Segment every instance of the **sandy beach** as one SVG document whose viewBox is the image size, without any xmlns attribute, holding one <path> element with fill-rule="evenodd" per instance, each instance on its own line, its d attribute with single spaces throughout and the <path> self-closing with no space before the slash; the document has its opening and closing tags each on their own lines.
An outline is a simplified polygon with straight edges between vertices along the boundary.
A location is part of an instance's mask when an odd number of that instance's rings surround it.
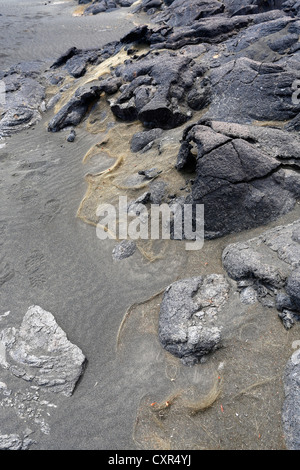
<svg viewBox="0 0 300 470">
<path fill-rule="evenodd" d="M 157 336 L 158 315 L 163 289 L 178 279 L 223 272 L 221 257 L 223 249 L 230 243 L 250 239 L 277 225 L 290 223 L 300 217 L 299 205 L 292 211 L 268 225 L 206 242 L 202 251 L 187 253 L 182 242 L 160 241 L 154 248 L 160 256 L 152 263 L 139 250 L 130 258 L 117 262 L 111 258 L 115 240 L 102 241 L 97 238 L 95 227 L 76 216 L 87 189 L 85 175 L 105 168 L 106 162 L 97 157 L 83 163 L 84 156 L 106 134 L 89 132 L 85 122 L 77 127 L 75 144 L 66 141 L 67 131 L 47 132 L 47 126 L 54 113 L 52 108 L 43 114 L 42 120 L 32 127 L 5 139 L 0 149 L 0 191 L 2 203 L 0 209 L 0 240 L 1 250 L 0 269 L 1 291 L 0 316 L 1 329 L 13 326 L 18 328 L 27 309 L 33 304 L 53 313 L 58 324 L 66 333 L 70 341 L 79 347 L 87 359 L 86 368 L 71 398 L 43 391 L 34 405 L 39 421 L 26 411 L 22 414 L 17 397 L 33 391 L 28 383 L 8 374 L 4 368 L 0 372 L 0 382 L 5 382 L 14 393 L 13 407 L 3 405 L 0 409 L 0 434 L 16 433 L 33 439 L 31 450 L 44 450 L 233 449 L 285 449 L 281 426 L 281 407 L 283 399 L 282 370 L 292 352 L 291 343 L 299 337 L 298 329 L 288 331 L 278 328 L 278 317 L 260 306 L 248 306 L 247 318 L 234 320 L 224 348 L 217 351 L 210 360 L 190 368 L 163 350 Z M 133 16 L 125 8 L 93 16 L 73 16 L 78 2 L 70 1 L 0 0 L 0 70 L 4 71 L 21 61 L 38 61 L 45 69 L 70 47 L 94 49 L 116 40 L 147 18 L 144 14 Z M 149 403 L 163 403 L 167 401 L 173 403 L 161 424 L 157 424 L 149 414 Z M 205 415 L 191 413 L 186 405 L 207 400 L 208 404 Z M 264 340 L 266 330 L 269 334 L 268 341 Z M 222 377 L 221 399 L 219 384 Z"/>
<path fill-rule="evenodd" d="M 1 15 L 0 19 L 1 33 L 1 69 L 6 68 L 22 60 L 29 61 L 37 60 L 44 61 L 52 61 L 71 47 L 83 48 L 87 49 L 98 48 L 111 41 L 119 39 L 120 35 L 131 30 L 133 26 L 133 22 L 124 11 L 111 12 L 106 15 L 88 16 L 73 16 L 78 6 L 73 0 L 51 1 L 34 1 L 3 0 L 0 4 Z"/>
</svg>

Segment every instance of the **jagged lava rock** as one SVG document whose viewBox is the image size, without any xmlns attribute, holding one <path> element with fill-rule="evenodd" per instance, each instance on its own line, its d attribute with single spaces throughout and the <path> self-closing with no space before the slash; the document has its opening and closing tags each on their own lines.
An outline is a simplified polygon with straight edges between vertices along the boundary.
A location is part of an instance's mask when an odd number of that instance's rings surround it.
<svg viewBox="0 0 300 470">
<path fill-rule="evenodd" d="M 86 360 L 81 350 L 69 341 L 65 333 L 57 324 L 53 315 L 38 306 L 31 306 L 28 310 L 23 319 L 20 329 L 10 328 L 3 330 L 0 334 L 0 341 L 5 348 L 6 352 L 6 363 L 1 365 L 9 369 L 12 374 L 36 385 L 50 390 L 56 393 L 61 393 L 66 396 L 71 396 L 78 381 L 83 372 Z"/>
<path fill-rule="evenodd" d="M 202 100 L 198 101 L 198 109 L 205 105 L 208 100 L 204 98 L 209 94 L 209 79 L 201 78 L 206 70 L 200 65 L 195 63 L 191 56 L 177 55 L 168 51 L 159 51 L 148 54 L 136 61 L 131 60 L 125 61 L 124 65 L 118 66 L 115 71 L 116 76 L 121 78 L 125 84 L 120 88 L 120 95 L 111 101 L 111 108 L 116 117 L 125 120 L 134 120 L 138 119 L 147 127 L 156 127 L 164 129 L 168 129 L 179 126 L 193 116 L 188 103 L 188 93 L 192 88 L 197 78 Z M 191 96 L 189 101 L 193 102 Z"/>
<path fill-rule="evenodd" d="M 38 81 L 38 80 L 30 76 L 29 72 L 25 73 L 17 73 L 12 70 L 12 72 L 4 77 L 3 81 L 5 85 L 5 99 L 3 115 L 0 121 L 0 136 L 8 136 L 21 130 L 26 129 L 35 124 L 41 119 L 41 110 L 42 104 L 45 98 L 45 88 Z"/>
<path fill-rule="evenodd" d="M 97 81 L 94 85 L 88 85 L 79 87 L 71 98 L 58 112 L 50 121 L 48 125 L 48 131 L 55 132 L 69 126 L 77 126 L 84 118 L 90 105 L 98 100 L 102 92 L 109 94 L 116 92 L 121 84 L 121 80 L 114 77 Z"/>
<path fill-rule="evenodd" d="M 286 329 L 291 328 L 296 321 L 300 319 L 299 286 L 300 251 L 299 235 L 300 231 L 300 220 L 285 226 L 279 226 L 265 232 L 259 236 L 247 241 L 228 245 L 223 252 L 222 257 L 223 267 L 231 278 L 238 282 L 241 293 L 250 286 L 256 291 L 258 301 L 268 307 L 276 307 Z"/>
<path fill-rule="evenodd" d="M 0 432 L 0 450 L 28 450 L 30 446 L 33 442 L 31 439 L 27 438 L 22 439 L 18 434 L 3 434 L 2 436 Z"/>
<path fill-rule="evenodd" d="M 226 303 L 228 298 L 230 286 L 224 276 L 214 274 L 204 277 L 200 277 L 178 281 L 168 287 L 165 292 L 163 298 L 160 308 L 159 327 L 159 339 L 163 347 L 174 356 L 179 357 L 184 364 L 189 365 L 197 363 L 205 355 L 215 350 L 220 346 L 221 338 L 221 330 L 218 326 L 217 319 L 217 315 Z"/>
<path fill-rule="evenodd" d="M 293 134 L 280 130 L 213 121 L 204 125 L 200 123 L 188 127 L 183 134 L 182 144 L 178 155 L 177 166 L 178 171 L 185 171 L 195 162 L 197 176 L 192 188 L 192 196 L 187 199 L 189 203 L 205 205 L 205 238 L 214 238 L 265 224 L 292 209 L 300 195 L 300 184 L 299 167 L 300 161 L 299 138 Z"/>
<path fill-rule="evenodd" d="M 212 70 L 210 75 L 211 87 L 211 102 L 209 110 L 206 116 L 207 119 L 218 120 L 229 122 L 237 122 L 241 124 L 249 124 L 254 121 L 286 121 L 294 118 L 300 111 L 300 104 L 293 104 L 292 99 L 293 90 L 292 86 L 295 81 L 300 79 L 300 71 L 291 69 L 283 65 L 269 63 L 263 63 L 243 57 L 240 57 L 221 66 Z"/>
</svg>

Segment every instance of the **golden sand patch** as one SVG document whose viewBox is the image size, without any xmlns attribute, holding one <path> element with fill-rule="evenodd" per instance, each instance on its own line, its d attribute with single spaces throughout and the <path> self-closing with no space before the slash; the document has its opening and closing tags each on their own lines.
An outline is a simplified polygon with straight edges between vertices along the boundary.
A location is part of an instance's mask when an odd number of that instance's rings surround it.
<svg viewBox="0 0 300 470">
<path fill-rule="evenodd" d="M 83 16 L 85 9 L 90 5 L 91 5 L 92 2 L 88 3 L 90 4 L 81 5 L 76 8 L 72 15 L 74 17 L 76 17 Z"/>
</svg>

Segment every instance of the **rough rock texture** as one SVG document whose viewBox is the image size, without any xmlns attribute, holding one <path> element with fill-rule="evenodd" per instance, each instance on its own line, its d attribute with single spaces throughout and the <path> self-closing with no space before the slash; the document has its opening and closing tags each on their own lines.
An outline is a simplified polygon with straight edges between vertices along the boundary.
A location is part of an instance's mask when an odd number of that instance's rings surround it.
<svg viewBox="0 0 300 470">
<path fill-rule="evenodd" d="M 152 15 L 162 10 L 158 15 L 159 20 L 170 21 L 175 25 L 184 25 L 191 24 L 197 20 L 225 12 L 229 17 L 232 16 L 263 12 L 283 7 L 287 11 L 291 11 L 295 14 L 297 14 L 299 7 L 296 2 L 280 0 L 246 0 L 242 3 L 237 0 L 226 0 L 222 2 L 215 0 L 147 0 L 142 0 L 139 4 L 135 6 L 134 12 L 145 11 Z M 92 5 L 88 5 L 85 11 L 86 15 L 92 14 L 93 15 L 121 7 L 129 7 L 135 3 L 135 0 L 93 0 Z M 78 0 L 78 4 L 89 4 L 91 0 Z"/>
<path fill-rule="evenodd" d="M 241 242 L 227 246 L 222 255 L 223 265 L 229 276 L 237 282 L 243 299 L 245 290 L 251 287 L 253 295 L 264 305 L 268 307 L 276 307 L 285 327 L 289 329 L 296 321 L 300 320 L 299 285 L 300 250 L 300 220 L 292 224 L 277 227 L 265 232 L 260 236 L 245 242 Z"/>
<path fill-rule="evenodd" d="M 112 256 L 114 260 L 122 260 L 127 258 L 131 256 L 135 253 L 136 249 L 136 243 L 130 240 L 123 240 L 123 241 L 116 245 L 113 250 L 112 252 Z"/>
<path fill-rule="evenodd" d="M 217 315 L 226 304 L 229 292 L 229 285 L 223 275 L 210 275 L 205 277 L 199 277 L 176 282 L 167 288 L 164 294 L 160 309 L 159 328 L 159 338 L 162 345 L 167 351 L 181 359 L 184 364 L 190 365 L 196 363 L 205 355 L 215 350 L 220 346 L 221 338 L 221 330 L 217 325 Z"/>
<path fill-rule="evenodd" d="M 85 74 L 88 65 L 93 64 L 98 60 L 99 56 L 99 51 L 95 50 L 88 50 L 86 51 L 77 49 L 76 47 L 71 47 L 66 53 L 61 56 L 51 65 L 50 69 L 56 69 L 64 65 L 69 74 L 75 78 L 78 78 Z"/>
<path fill-rule="evenodd" d="M 22 378 L 23 380 L 31 382 L 38 386 L 46 388 L 56 393 L 61 393 L 66 396 L 71 396 L 78 381 L 83 372 L 85 363 L 85 358 L 81 350 L 76 346 L 69 342 L 65 333 L 57 324 L 52 314 L 44 310 L 38 306 L 32 306 L 28 310 L 23 319 L 20 329 L 10 328 L 4 329 L 0 334 L 0 344 L 1 348 L 0 363 L 4 368 L 9 370 L 14 376 Z"/>
<path fill-rule="evenodd" d="M 220 2 L 216 0 L 196 0 L 192 2 L 182 2 L 182 0 L 176 0 L 172 2 L 172 8 L 166 8 L 165 11 L 156 16 L 156 22 L 163 22 L 171 26 L 186 26 L 191 25 L 198 20 L 204 18 L 218 14 L 224 12 L 224 5 Z"/>
<path fill-rule="evenodd" d="M 300 450 L 300 395 L 299 391 L 300 387 L 300 350 L 298 349 L 289 360 L 284 373 L 284 379 L 285 399 L 282 412 L 282 419 L 287 448 L 290 450 Z"/>
<path fill-rule="evenodd" d="M 300 79 L 298 38 L 300 31 L 300 24 L 295 15 L 295 6 L 281 1 L 256 1 L 242 2 L 230 1 L 224 2 L 201 0 L 176 0 L 172 2 L 155 2 L 143 1 L 136 7 L 146 10 L 151 17 L 152 23 L 139 25 L 123 37 L 120 42 L 98 51 L 81 51 L 74 48 L 70 49 L 53 64 L 54 69 L 67 69 L 74 77 L 84 74 L 88 63 L 99 63 L 125 46 L 130 57 L 123 64 L 111 70 L 111 80 L 119 79 L 123 83 L 105 93 L 115 95 L 109 100 L 113 112 L 118 119 L 128 121 L 140 120 L 145 127 L 167 129 L 176 127 L 193 118 L 194 111 L 206 110 L 206 119 L 249 124 L 257 121 L 282 122 L 288 131 L 299 130 L 300 104 L 292 102 L 293 84 Z M 90 102 L 84 95 L 82 100 L 72 98 L 49 125 L 49 130 L 57 130 L 68 125 L 77 125 L 86 115 Z M 118 6 L 124 6 L 122 2 L 99 1 L 87 8 L 106 10 Z M 134 55 L 137 42 L 151 48 L 142 55 Z M 96 102 L 100 96 L 101 88 L 95 81 L 94 90 L 98 90 L 91 99 Z M 174 53 L 165 49 L 174 49 Z M 79 89 L 77 95 L 82 95 Z"/>
<path fill-rule="evenodd" d="M 299 138 L 285 131 L 251 126 L 211 121 L 208 125 L 198 124 L 188 127 L 184 133 L 177 161 L 177 169 L 183 171 L 195 164 L 197 176 L 192 188 L 192 196 L 188 202 L 205 205 L 205 232 L 207 238 L 215 238 L 231 232 L 236 232 L 267 223 L 292 209 L 300 195 L 299 156 Z"/>
<path fill-rule="evenodd" d="M 135 0 L 94 0 L 92 4 L 86 8 L 84 14 L 87 15 L 94 15 L 100 13 L 101 13 L 115 9 L 121 7 L 129 7 L 133 4 Z M 90 0 L 89 1 L 83 0 L 79 0 L 79 4 L 85 4 L 90 3 Z"/>
<path fill-rule="evenodd" d="M 226 10 L 231 16 L 242 14 L 246 12 L 250 12 L 255 13 L 268 10 L 280 8 L 284 2 L 285 4 L 284 0 L 246 0 L 242 2 L 238 0 L 225 0 L 224 2 Z"/>
<path fill-rule="evenodd" d="M 12 434 L 8 435 L 7 434 L 1 435 L 1 432 L 0 434 L 0 450 L 28 450 L 30 446 L 33 442 L 31 439 L 27 438 L 24 439 L 20 438 L 20 436 L 16 434 Z"/>
<path fill-rule="evenodd" d="M 90 104 L 94 102 L 98 99 L 100 95 L 100 91 L 98 87 L 87 87 L 83 89 L 78 89 L 75 94 L 68 103 L 61 108 L 61 109 L 49 123 L 48 128 L 49 131 L 55 132 L 65 127 L 78 125 L 82 120 L 85 115 Z"/>
<path fill-rule="evenodd" d="M 210 76 L 212 93 L 211 103 L 207 117 L 216 120 L 220 120 L 229 122 L 250 123 L 253 121 L 284 121 L 294 118 L 300 111 L 300 106 L 293 103 L 291 98 L 293 93 L 292 88 L 294 81 L 300 78 L 300 70 L 292 70 L 287 66 L 269 63 L 264 63 L 241 57 L 225 64 L 212 71 Z"/>
<path fill-rule="evenodd" d="M 131 141 L 131 151 L 134 152 L 138 152 L 142 150 L 144 150 L 144 151 L 149 148 L 149 144 L 152 144 L 154 141 L 156 139 L 162 135 L 162 129 L 157 128 L 149 131 L 145 131 L 134 134 L 134 135 Z"/>
<path fill-rule="evenodd" d="M 120 42 L 112 42 L 99 49 L 83 50 L 72 47 L 63 54 L 47 69 L 46 64 L 38 61 L 26 62 L 21 62 L 8 70 L 0 73 L 1 86 L 0 107 L 0 137 L 5 137 L 33 126 L 41 119 L 42 113 L 51 108 L 59 101 L 64 91 L 69 87 L 70 83 L 62 85 L 67 76 L 77 79 L 85 75 L 89 66 L 99 64 L 121 49 Z M 103 91 L 108 94 L 115 93 L 121 84 L 120 80 L 113 77 L 99 79 L 92 90 L 87 87 L 78 88 L 70 100 L 57 115 L 56 119 L 52 120 L 49 126 L 49 130 L 56 131 L 71 125 L 78 125 L 84 117 L 90 104 L 98 99 Z M 45 104 L 47 86 L 57 87 L 57 93 Z"/>
<path fill-rule="evenodd" d="M 112 78 L 110 79 L 99 81 L 99 84 L 81 87 L 77 89 L 74 95 L 60 110 L 52 119 L 49 123 L 48 128 L 49 131 L 56 132 L 68 126 L 75 126 L 79 124 L 85 116 L 90 105 L 98 100 L 102 92 L 110 94 L 115 92 L 121 84 L 120 80 Z"/>
<path fill-rule="evenodd" d="M 300 2 L 289 0 L 142 0 L 129 11 L 147 12 L 148 18 L 121 39 L 98 50 L 85 51 L 73 47 L 55 61 L 42 79 L 38 67 L 22 64 L 0 75 L 6 86 L 6 102 L 0 125 L 0 136 L 31 126 L 41 117 L 46 82 L 58 90 L 48 103 L 47 109 L 52 109 L 67 88 L 81 82 L 91 66 L 99 64 L 124 48 L 129 58 L 121 65 L 108 67 L 106 76 L 78 88 L 67 104 L 50 120 L 48 130 L 56 132 L 63 128 L 80 124 L 96 102 L 107 99 L 117 120 L 128 121 L 139 120 L 146 129 L 134 135 L 131 141 L 131 149 L 137 160 L 145 158 L 145 170 L 136 170 L 135 181 L 150 183 L 145 193 L 130 203 L 128 210 L 136 210 L 139 203 L 159 203 L 166 198 L 166 185 L 172 204 L 205 204 L 205 233 L 207 238 L 214 238 L 266 224 L 291 210 L 299 198 L 300 101 L 297 89 L 300 81 Z M 194 364 L 221 345 L 226 333 L 225 324 L 234 337 L 237 323 L 245 322 L 244 316 L 258 300 L 264 307 L 276 307 L 284 325 L 288 330 L 300 317 L 300 220 L 288 226 L 277 227 L 252 240 L 227 246 L 223 254 L 223 265 L 229 276 L 236 281 L 241 303 L 231 311 L 230 280 L 221 275 L 210 275 L 176 282 L 166 290 L 161 306 L 159 325 L 159 337 L 163 348 L 189 365 Z M 33 306 L 26 315 L 20 329 L 7 328 L 0 333 L 0 364 L 7 375 L 28 388 L 23 394 L 8 384 L 0 383 L 1 406 L 17 410 L 21 419 L 26 420 L 33 415 L 32 421 L 47 434 L 49 425 L 41 417 L 47 405 L 39 396 L 40 390 L 48 389 L 70 396 L 83 370 L 84 357 L 81 351 L 69 342 L 51 314 Z M 151 163 L 148 151 L 165 132 L 190 122 L 183 133 L 176 165 L 181 181 L 193 178 L 192 193 L 187 197 L 177 198 L 170 178 L 165 181 L 156 177 L 165 170 L 156 162 Z M 287 367 L 285 377 L 286 398 L 283 411 L 284 430 L 289 448 L 299 449 L 299 369 L 298 356 L 293 355 Z M 86 15 L 134 5 L 133 0 L 79 0 L 80 4 L 87 4 Z M 28 436 L 5 431 L 0 437 L 0 448 L 22 449 L 29 445 Z M 132 242 L 125 241 L 115 247 L 113 258 L 122 259 L 132 254 L 137 246 Z M 237 310 L 240 317 L 228 322 L 228 313 L 235 315 Z M 178 134 L 167 134 L 172 139 L 178 144 Z"/>
<path fill-rule="evenodd" d="M 177 50 L 185 46 L 205 43 L 210 44 L 215 44 L 226 41 L 231 37 L 236 35 L 248 27 L 261 24 L 281 18 L 285 18 L 285 14 L 281 11 L 275 10 L 274 12 L 260 13 L 253 15 L 245 15 L 230 17 L 224 14 L 197 20 L 186 26 L 170 26 L 163 20 L 156 19 L 157 25 L 153 26 L 145 26 L 147 25 L 138 26 L 120 40 L 124 43 L 133 42 L 133 41 L 147 44 L 154 48 L 162 48 Z M 187 5 L 183 6 L 186 12 Z M 286 21 L 292 21 L 289 17 Z M 189 4 L 194 3 L 190 0 Z"/>
<path fill-rule="evenodd" d="M 5 99 L 3 105 L 3 109 L 0 108 L 2 115 L 0 121 L 0 136 L 7 136 L 36 124 L 41 118 L 45 96 L 45 88 L 37 79 L 41 65 L 40 63 L 20 63 L 5 73 L 2 79 L 5 85 Z"/>
<path fill-rule="evenodd" d="M 156 127 L 167 129 L 178 126 L 190 119 L 192 115 L 187 102 L 188 94 L 196 80 L 203 95 L 209 93 L 208 83 L 207 79 L 200 80 L 205 70 L 194 62 L 191 57 L 176 55 L 167 51 L 146 54 L 141 60 L 135 61 L 130 60 L 115 69 L 116 76 L 121 78 L 125 84 L 121 88 L 119 97 L 111 99 L 111 108 L 116 117 L 125 120 L 134 120 L 138 119 L 147 127 Z M 205 105 L 205 99 L 201 106 Z"/>
</svg>

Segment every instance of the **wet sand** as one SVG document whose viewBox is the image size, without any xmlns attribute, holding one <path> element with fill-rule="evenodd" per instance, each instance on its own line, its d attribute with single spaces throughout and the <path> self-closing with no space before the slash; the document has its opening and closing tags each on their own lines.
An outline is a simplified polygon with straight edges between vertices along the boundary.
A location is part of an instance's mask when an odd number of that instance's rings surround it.
<svg viewBox="0 0 300 470">
<path fill-rule="evenodd" d="M 253 237 L 265 231 L 266 227 L 208 242 L 201 251 L 187 254 L 182 243 L 172 242 L 157 244 L 157 250 L 162 250 L 162 258 L 151 263 L 138 251 L 129 259 L 117 263 L 112 260 L 113 241 L 100 241 L 93 226 L 84 223 L 76 214 L 87 188 L 84 175 L 93 169 L 93 162 L 83 165 L 82 160 L 90 148 L 99 141 L 99 134 L 88 133 L 85 122 L 77 128 L 76 144 L 66 143 L 66 131 L 54 134 L 47 132 L 46 126 L 52 114 L 50 110 L 34 128 L 7 139 L 5 148 L 0 149 L 1 183 L 0 233 L 1 253 L 1 313 L 11 311 L 9 315 L 1 319 L 0 327 L 19 326 L 28 307 L 34 303 L 52 313 L 71 341 L 81 348 L 88 360 L 87 367 L 72 397 L 66 398 L 51 395 L 49 400 L 56 405 L 45 416 L 51 430 L 46 434 L 29 420 L 12 420 L 9 413 L 3 413 L 0 426 L 2 432 L 23 432 L 26 427 L 34 431 L 30 436 L 36 442 L 31 449 L 112 449 L 280 449 L 285 448 L 281 427 L 281 407 L 283 399 L 282 370 L 292 351 L 292 341 L 297 338 L 298 330 L 285 331 L 274 310 L 266 311 L 260 306 L 250 306 L 246 317 L 232 326 L 232 339 L 209 360 L 192 368 L 187 368 L 160 347 L 157 337 L 157 318 L 162 289 L 177 279 L 196 275 L 222 272 L 221 259 L 222 251 L 228 243 Z M 21 2 L 28 16 L 26 27 L 22 21 L 22 11 L 17 12 L 18 1 L 0 2 L 3 21 L 10 22 L 4 42 L 9 45 L 5 66 L 11 65 L 19 60 L 48 59 L 65 51 L 70 46 L 97 47 L 120 36 L 120 24 L 123 32 L 132 28 L 131 21 L 124 22 L 126 11 L 83 18 L 78 29 L 72 28 L 78 18 L 71 17 L 71 3 L 47 5 L 42 2 Z M 269 226 L 290 222 L 300 217 L 298 205 L 295 211 Z M 162 405 L 158 417 L 151 410 L 151 403 L 168 401 L 167 409 Z M 62 24 L 66 25 L 64 40 L 58 41 L 54 39 Z M 90 34 L 91 29 L 104 26 L 97 38 Z M 197 403 L 207 404 L 194 413 L 189 409 Z M 38 43 L 46 24 L 49 37 Z M 28 26 L 35 31 L 33 39 L 24 31 Z M 11 34 L 19 40 L 20 46 L 8 39 Z M 38 52 L 29 47 L 30 41 L 37 45 Z"/>
<path fill-rule="evenodd" d="M 129 19 L 126 9 L 109 12 L 104 15 L 86 16 L 73 16 L 78 4 L 73 0 L 48 1 L 44 0 L 0 0 L 0 41 L 1 45 L 0 58 L 0 71 L 20 61 L 30 61 L 34 60 L 51 61 L 63 53 L 69 48 L 74 46 L 85 49 L 98 48 L 109 42 L 119 39 L 121 35 L 130 31 L 133 27 L 133 18 Z"/>
</svg>

